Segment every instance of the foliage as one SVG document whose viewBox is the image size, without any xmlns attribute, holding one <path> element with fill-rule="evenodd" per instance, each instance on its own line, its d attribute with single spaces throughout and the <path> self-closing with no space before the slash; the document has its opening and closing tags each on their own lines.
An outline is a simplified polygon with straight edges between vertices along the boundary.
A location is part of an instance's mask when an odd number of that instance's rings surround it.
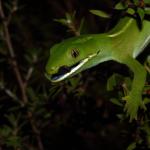
<svg viewBox="0 0 150 150">
<path fill-rule="evenodd" d="M 143 100 L 147 107 L 147 111 L 139 110 L 138 119 L 129 124 L 128 119 L 123 110 L 124 102 L 121 97 L 126 95 L 130 88 L 132 80 L 130 71 L 126 67 L 114 62 L 104 63 L 77 76 L 57 84 L 51 84 L 44 76 L 44 69 L 49 53 L 49 48 L 58 41 L 71 36 L 77 36 L 83 33 L 97 33 L 111 28 L 116 22 L 115 18 L 111 23 L 106 19 L 97 18 L 92 14 L 106 18 L 114 16 L 118 21 L 121 14 L 125 12 L 136 17 L 141 21 L 150 13 L 150 0 L 140 1 L 134 0 L 127 3 L 123 3 L 116 1 L 89 1 L 84 2 L 71 0 L 63 1 L 56 0 L 56 1 L 47 0 L 42 2 L 40 1 L 0 0 L 0 14 L 1 18 L 0 27 L 0 109 L 0 150 L 19 150 L 23 149 L 36 150 L 58 149 L 58 146 L 67 149 L 89 150 L 106 149 L 121 149 L 125 147 L 130 150 L 135 149 L 150 148 L 150 131 L 149 120 L 150 116 L 149 112 L 150 94 L 150 60 L 148 48 L 137 58 L 145 67 L 148 73 L 145 87 L 143 91 Z"/>
</svg>

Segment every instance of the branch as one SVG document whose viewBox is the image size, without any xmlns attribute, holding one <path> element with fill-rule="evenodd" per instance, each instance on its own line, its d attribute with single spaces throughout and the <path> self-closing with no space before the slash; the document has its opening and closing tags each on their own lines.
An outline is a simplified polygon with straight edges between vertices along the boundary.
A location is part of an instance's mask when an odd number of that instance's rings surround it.
<svg viewBox="0 0 150 150">
<path fill-rule="evenodd" d="M 15 52 L 12 43 L 11 38 L 8 27 L 9 25 L 12 14 L 16 9 L 16 6 L 17 0 L 13 1 L 13 9 L 15 9 L 11 11 L 7 19 L 4 13 L 2 5 L 2 1 L 0 0 L 0 16 L 2 20 L 2 24 L 3 28 L 4 37 L 3 37 L 7 47 L 8 51 L 10 55 L 12 68 L 19 86 L 21 93 L 23 104 L 24 107 L 28 102 L 28 100 L 26 92 L 27 82 L 29 79 L 32 73 L 32 67 L 31 69 L 29 68 L 26 79 L 28 80 L 24 81 L 23 79 L 20 71 L 18 65 L 18 61 L 17 63 Z M 44 150 L 44 149 L 40 135 L 40 132 L 36 126 L 33 116 L 32 112 L 31 112 L 27 110 L 27 116 L 31 125 L 33 131 L 35 135 L 39 149 L 40 150 Z"/>
<path fill-rule="evenodd" d="M 16 58 L 16 57 L 12 44 L 8 28 L 8 23 L 6 18 L 2 7 L 2 3 L 1 0 L 0 1 L 0 17 L 2 18 L 2 22 L 4 35 L 4 39 L 10 55 L 11 59 L 11 63 L 13 70 L 13 71 L 15 75 L 19 86 L 21 91 L 22 98 L 24 102 L 25 105 L 27 102 L 27 98 L 24 86 L 23 78 L 22 80 L 21 74 L 19 70 L 18 64 L 15 58 Z"/>
<path fill-rule="evenodd" d="M 17 3 L 18 5 L 18 0 L 14 0 L 12 3 L 12 9 L 11 9 L 9 14 L 7 18 L 7 23 L 9 26 L 9 24 L 12 19 L 13 14 L 18 10 Z"/>
<path fill-rule="evenodd" d="M 33 72 L 34 68 L 32 66 L 28 69 L 25 79 L 24 86 L 27 87 L 28 82 Z"/>
<path fill-rule="evenodd" d="M 16 101 L 17 99 L 18 101 L 18 99 L 14 93 L 10 90 L 6 88 L 3 84 L 3 83 L 0 82 L 0 89 L 4 91 L 7 95 Z"/>
</svg>

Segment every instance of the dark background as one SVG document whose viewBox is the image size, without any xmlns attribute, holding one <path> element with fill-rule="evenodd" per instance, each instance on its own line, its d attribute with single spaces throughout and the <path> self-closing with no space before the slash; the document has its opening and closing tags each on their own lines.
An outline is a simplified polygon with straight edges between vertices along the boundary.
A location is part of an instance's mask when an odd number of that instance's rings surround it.
<svg viewBox="0 0 150 150">
<path fill-rule="evenodd" d="M 106 31 L 113 27 L 119 18 L 121 13 L 112 9 L 118 1 L 102 0 L 42 0 L 18 0 L 18 10 L 12 14 L 11 22 L 8 27 L 12 45 L 16 56 L 12 59 L 9 53 L 6 42 L 0 38 L 0 150 L 48 150 L 50 149 L 55 150 L 59 149 L 72 150 L 122 150 L 126 149 L 128 145 L 134 142 L 138 143 L 137 149 L 143 149 L 148 148 L 149 143 L 147 133 L 141 129 L 145 127 L 142 119 L 129 123 L 129 118 L 125 117 L 125 113 L 123 108 L 111 103 L 110 99 L 122 92 L 121 82 L 114 90 L 110 92 L 106 90 L 107 79 L 115 72 L 129 78 L 131 74 L 130 70 L 125 66 L 112 61 L 101 64 L 74 77 L 57 84 L 52 84 L 44 77 L 45 68 L 49 55 L 50 47 L 64 39 L 74 36 L 73 32 L 69 32 L 68 27 L 54 21 L 54 19 L 64 18 L 66 12 L 71 14 L 76 10 L 75 21 L 75 27 L 79 27 L 82 18 L 84 18 L 84 25 L 81 34 L 92 33 L 98 33 Z M 16 77 L 14 73 L 12 64 L 13 59 L 16 59 L 22 78 L 24 79 L 30 68 L 33 69 L 26 88 L 27 103 L 24 103 Z M 100 9 L 114 15 L 110 21 L 93 15 L 88 11 L 91 9 Z M 11 13 L 8 5 L 11 5 L 12 0 L 2 0 L 3 7 L 6 17 Z M 149 52 L 147 48 L 137 59 L 143 64 Z M 146 83 L 149 84 L 149 75 Z M 3 21 L 1 17 L 1 25 Z M 0 32 L 2 34 L 2 26 Z M 121 119 L 118 117 L 120 113 Z M 141 111 L 141 116 L 144 114 Z M 149 117 L 149 113 L 148 115 L 144 118 Z"/>
</svg>

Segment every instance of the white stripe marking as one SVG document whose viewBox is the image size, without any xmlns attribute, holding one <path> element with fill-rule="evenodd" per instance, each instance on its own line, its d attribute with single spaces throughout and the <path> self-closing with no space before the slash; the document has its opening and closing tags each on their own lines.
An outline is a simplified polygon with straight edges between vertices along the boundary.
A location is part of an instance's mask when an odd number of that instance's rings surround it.
<svg viewBox="0 0 150 150">
<path fill-rule="evenodd" d="M 125 26 L 117 32 L 113 34 L 108 35 L 108 37 L 115 37 L 119 35 L 125 31 L 127 29 L 125 28 L 129 28 L 128 27 L 132 22 L 134 20 L 130 19 L 132 20 L 129 20 Z"/>
<path fill-rule="evenodd" d="M 146 49 L 146 47 L 149 43 L 150 39 L 150 35 L 149 35 L 142 46 L 138 49 L 141 50 L 137 52 L 137 51 L 138 50 L 134 51 L 133 56 L 135 58 L 142 52 L 145 47 Z"/>
<path fill-rule="evenodd" d="M 98 54 L 96 53 L 93 54 L 88 56 L 88 57 L 81 61 L 81 63 L 75 67 L 69 72 L 65 74 L 58 79 L 54 80 L 51 81 L 53 82 L 58 82 L 63 80 L 74 73 L 75 72 L 80 68 L 87 62 L 92 58 L 96 56 Z"/>
</svg>

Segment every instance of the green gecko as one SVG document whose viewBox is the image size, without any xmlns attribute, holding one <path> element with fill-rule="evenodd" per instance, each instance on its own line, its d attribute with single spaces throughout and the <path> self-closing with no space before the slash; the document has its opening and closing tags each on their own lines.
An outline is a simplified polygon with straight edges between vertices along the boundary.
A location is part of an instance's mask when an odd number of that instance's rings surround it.
<svg viewBox="0 0 150 150">
<path fill-rule="evenodd" d="M 46 66 L 46 77 L 52 82 L 57 82 L 61 81 L 78 73 L 84 70 L 92 67 L 106 61 L 112 60 L 117 62 L 128 66 L 134 74 L 133 82 L 132 83 L 132 87 L 128 95 L 122 99 L 126 100 L 125 109 L 127 111 L 127 115 L 130 116 L 130 120 L 137 119 L 137 114 L 139 107 L 145 108 L 142 99 L 142 91 L 145 83 L 146 77 L 146 71 L 142 65 L 135 59 L 144 49 L 150 42 L 150 21 L 146 20 L 143 20 L 142 25 L 142 29 L 139 29 L 136 19 L 129 17 L 123 17 L 118 23 L 112 30 L 106 33 L 96 34 L 83 35 L 76 37 L 70 38 L 65 40 L 60 43 L 53 46 L 50 51 L 50 57 Z"/>
</svg>

